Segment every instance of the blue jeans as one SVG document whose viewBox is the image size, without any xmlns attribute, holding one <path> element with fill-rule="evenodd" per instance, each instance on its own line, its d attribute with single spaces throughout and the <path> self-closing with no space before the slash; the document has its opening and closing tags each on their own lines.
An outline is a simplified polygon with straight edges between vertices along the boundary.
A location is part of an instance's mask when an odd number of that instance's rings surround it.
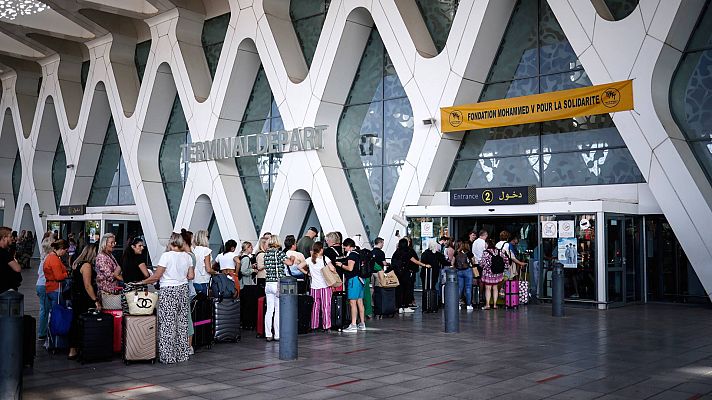
<svg viewBox="0 0 712 400">
<path fill-rule="evenodd" d="M 193 283 L 196 293 L 202 293 L 207 296 L 208 294 L 208 283 Z"/>
<path fill-rule="evenodd" d="M 40 310 L 39 313 L 39 320 L 38 333 L 40 337 L 47 337 L 48 318 L 49 312 L 51 308 L 51 304 L 44 285 L 36 285 L 36 292 L 39 299 Z"/>
<path fill-rule="evenodd" d="M 464 291 L 466 305 L 471 305 L 471 293 L 472 289 L 473 273 L 471 267 L 463 270 L 457 270 L 458 283 L 459 295 L 461 297 Z"/>
</svg>

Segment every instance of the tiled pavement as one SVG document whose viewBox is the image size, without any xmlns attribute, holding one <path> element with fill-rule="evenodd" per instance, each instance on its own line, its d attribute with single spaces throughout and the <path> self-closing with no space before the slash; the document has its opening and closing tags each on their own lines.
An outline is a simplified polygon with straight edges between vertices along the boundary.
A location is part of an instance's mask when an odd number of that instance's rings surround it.
<svg viewBox="0 0 712 400">
<path fill-rule="evenodd" d="M 478 311 L 461 313 L 461 332 L 457 334 L 442 333 L 442 314 L 415 314 L 370 322 L 368 331 L 354 334 L 322 333 L 299 336 L 299 361 L 283 362 L 278 359 L 278 343 L 255 339 L 252 332 L 243 332 L 243 341 L 237 344 L 219 344 L 208 350 L 200 350 L 186 363 L 171 366 L 143 364 L 124 365 L 118 358 L 111 362 L 81 365 L 60 355 L 50 356 L 40 347 L 34 369 L 24 371 L 24 399 L 273 399 L 283 398 L 306 399 L 346 398 L 351 399 L 389 398 L 396 399 L 594 399 L 712 399 L 712 311 L 708 308 L 668 305 L 631 306 L 607 311 L 568 308 L 566 318 L 557 319 L 550 317 L 550 305 L 524 307 L 518 311 Z M 36 315 L 37 305 L 32 275 L 29 270 L 25 275 L 26 311 Z"/>
</svg>

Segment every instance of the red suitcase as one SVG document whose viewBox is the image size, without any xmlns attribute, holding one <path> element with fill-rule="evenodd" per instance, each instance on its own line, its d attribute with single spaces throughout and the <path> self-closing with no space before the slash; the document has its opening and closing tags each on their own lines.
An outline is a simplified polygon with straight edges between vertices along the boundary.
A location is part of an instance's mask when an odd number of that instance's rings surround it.
<svg viewBox="0 0 712 400">
<path fill-rule="evenodd" d="M 122 329 L 123 311 L 121 310 L 103 310 L 104 313 L 109 314 L 113 316 L 113 351 L 116 353 L 121 353 L 122 349 L 122 341 L 123 327 Z"/>
<path fill-rule="evenodd" d="M 266 312 L 266 297 L 262 296 L 257 299 L 257 310 L 256 335 L 257 338 L 265 338 L 265 320 L 264 320 Z"/>
<path fill-rule="evenodd" d="M 506 280 L 504 289 L 505 293 L 505 308 L 518 308 L 519 302 L 519 280 Z"/>
</svg>

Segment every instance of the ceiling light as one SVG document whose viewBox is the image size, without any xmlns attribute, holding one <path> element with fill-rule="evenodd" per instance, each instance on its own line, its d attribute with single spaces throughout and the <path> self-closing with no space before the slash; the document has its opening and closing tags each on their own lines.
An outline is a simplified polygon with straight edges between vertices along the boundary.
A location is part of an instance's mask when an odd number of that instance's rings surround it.
<svg viewBox="0 0 712 400">
<path fill-rule="evenodd" d="M 49 6 L 40 1 L 32 0 L 0 0 L 0 18 L 4 19 L 13 20 L 18 16 L 35 14 L 49 9 Z"/>
</svg>

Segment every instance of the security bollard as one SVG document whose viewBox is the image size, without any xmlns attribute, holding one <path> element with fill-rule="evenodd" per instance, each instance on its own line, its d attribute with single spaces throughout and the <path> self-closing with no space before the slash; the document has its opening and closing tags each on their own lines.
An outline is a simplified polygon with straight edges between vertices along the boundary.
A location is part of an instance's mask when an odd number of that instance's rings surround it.
<svg viewBox="0 0 712 400">
<path fill-rule="evenodd" d="M 552 275 L 552 316 L 557 317 L 564 317 L 564 273 L 563 264 L 559 263 L 555 263 Z"/>
<path fill-rule="evenodd" d="M 298 356 L 297 340 L 298 334 L 298 304 L 297 279 L 291 276 L 286 276 L 280 279 L 279 316 L 280 331 L 279 346 L 279 360 L 296 360 Z"/>
<path fill-rule="evenodd" d="M 14 290 L 10 290 L 0 294 L 0 392 L 0 399 L 20 399 L 22 390 L 23 346 L 23 330 L 24 296 Z M 28 335 L 33 333 L 27 332 Z"/>
<path fill-rule="evenodd" d="M 459 332 L 459 291 L 456 271 L 453 269 L 446 269 L 445 296 L 445 333 L 455 333 Z"/>
</svg>

